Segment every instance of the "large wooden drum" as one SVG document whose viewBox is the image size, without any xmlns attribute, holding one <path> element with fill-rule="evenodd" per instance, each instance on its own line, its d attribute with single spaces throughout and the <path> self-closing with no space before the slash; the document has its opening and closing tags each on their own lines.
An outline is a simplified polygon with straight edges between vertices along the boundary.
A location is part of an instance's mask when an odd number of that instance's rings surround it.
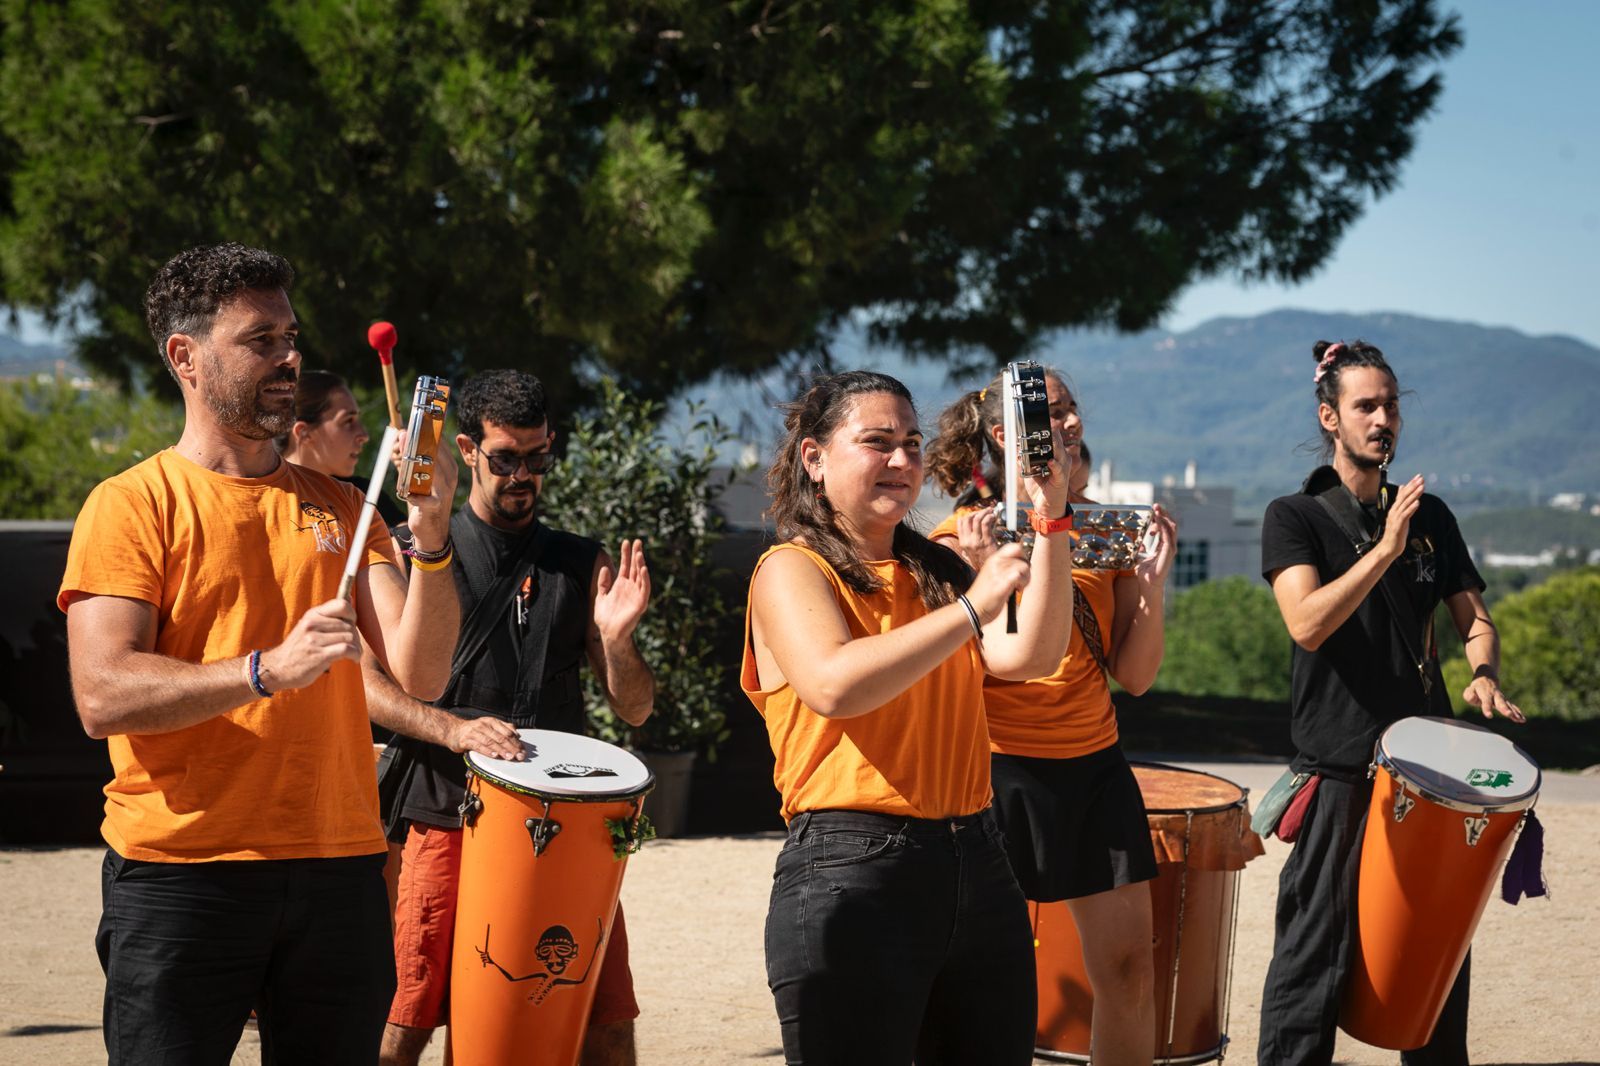
<svg viewBox="0 0 1600 1066">
<path fill-rule="evenodd" d="M 643 800 L 653 783 L 651 772 L 631 753 L 604 742 L 572 734 L 523 729 L 525 763 L 469 755 L 466 811 L 451 975 L 450 1050 L 455 1066 L 574 1066 L 579 1056 L 630 849 L 636 841 Z"/>
<path fill-rule="evenodd" d="M 1248 860 L 1264 853 L 1260 839 L 1249 827 L 1247 790 L 1218 776 L 1169 766 L 1135 764 L 1133 769 L 1143 795 L 1159 872 L 1151 886 L 1154 926 L 1156 1047 L 1158 1064 L 1199 1063 L 1221 1058 L 1225 1050 L 1238 875 Z M 1093 1000 L 1076 928 L 1067 903 L 1029 903 L 1037 946 L 1038 1017 L 1035 1052 L 1042 1058 L 1088 1064 Z"/>
<path fill-rule="evenodd" d="M 1374 785 L 1362 841 L 1357 899 L 1358 934 L 1344 996 L 1339 1026 L 1357 1039 L 1379 1047 L 1404 1050 L 1422 1047 L 1430 1038 L 1504 863 L 1541 786 L 1541 770 L 1518 746 L 1481 726 L 1451 719 L 1414 717 L 1390 725 L 1377 742 L 1373 767 Z"/>
</svg>

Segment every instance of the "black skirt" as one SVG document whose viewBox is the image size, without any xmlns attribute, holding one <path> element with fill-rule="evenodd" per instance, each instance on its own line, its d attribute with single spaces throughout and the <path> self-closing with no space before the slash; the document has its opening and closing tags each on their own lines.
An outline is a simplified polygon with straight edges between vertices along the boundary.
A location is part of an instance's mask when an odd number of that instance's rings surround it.
<svg viewBox="0 0 1600 1066">
<path fill-rule="evenodd" d="M 1087 897 L 1125 885 L 1152 880 L 1158 873 L 1143 801 L 1135 776 L 1118 744 L 1086 756 L 1058 759 L 993 754 L 992 758 L 993 810 L 1004 835 L 1007 853 L 1026 898 L 1043 903 Z"/>
</svg>

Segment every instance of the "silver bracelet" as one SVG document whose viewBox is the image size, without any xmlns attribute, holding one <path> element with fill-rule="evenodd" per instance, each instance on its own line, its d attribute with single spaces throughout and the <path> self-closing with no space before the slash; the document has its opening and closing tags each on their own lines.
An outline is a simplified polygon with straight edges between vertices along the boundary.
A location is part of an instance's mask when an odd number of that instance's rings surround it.
<svg viewBox="0 0 1600 1066">
<path fill-rule="evenodd" d="M 983 640 L 983 630 L 977 612 L 965 594 L 957 594 L 957 600 L 965 609 L 975 635 L 980 642 Z"/>
</svg>

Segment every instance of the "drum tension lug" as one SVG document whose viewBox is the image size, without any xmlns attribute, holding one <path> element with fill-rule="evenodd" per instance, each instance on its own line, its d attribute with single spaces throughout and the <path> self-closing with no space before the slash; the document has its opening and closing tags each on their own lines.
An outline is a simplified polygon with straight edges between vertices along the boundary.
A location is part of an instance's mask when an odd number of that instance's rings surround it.
<svg viewBox="0 0 1600 1066">
<path fill-rule="evenodd" d="M 540 856 L 552 840 L 561 830 L 561 824 L 550 818 L 550 807 L 547 806 L 544 814 L 539 819 L 527 818 L 524 823 L 534 848 L 535 857 Z"/>
<path fill-rule="evenodd" d="M 1475 847 L 1479 841 L 1484 831 L 1489 826 L 1489 818 L 1485 816 L 1468 816 L 1464 819 L 1466 842 L 1469 847 Z"/>
<path fill-rule="evenodd" d="M 1407 795 L 1403 782 L 1396 792 L 1393 811 L 1394 821 L 1397 823 L 1402 822 L 1415 805 L 1416 800 Z"/>
<path fill-rule="evenodd" d="M 468 791 L 459 806 L 458 810 L 463 828 L 469 828 L 475 825 L 477 818 L 483 807 L 482 801 L 474 792 Z"/>
</svg>

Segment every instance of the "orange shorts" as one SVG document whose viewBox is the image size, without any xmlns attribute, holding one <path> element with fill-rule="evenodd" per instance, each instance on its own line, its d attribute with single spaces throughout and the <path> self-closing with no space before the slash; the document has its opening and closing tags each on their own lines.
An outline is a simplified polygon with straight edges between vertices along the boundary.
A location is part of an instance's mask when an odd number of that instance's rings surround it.
<svg viewBox="0 0 1600 1066">
<path fill-rule="evenodd" d="M 462 831 L 411 823 L 403 849 L 394 926 L 397 988 L 388 1018 L 389 1023 L 414 1028 L 436 1028 L 449 1022 L 449 979 L 461 855 Z M 628 939 L 622 908 L 619 902 L 605 952 L 588 1023 L 592 1026 L 634 1019 L 640 1014 L 629 964 Z"/>
</svg>

